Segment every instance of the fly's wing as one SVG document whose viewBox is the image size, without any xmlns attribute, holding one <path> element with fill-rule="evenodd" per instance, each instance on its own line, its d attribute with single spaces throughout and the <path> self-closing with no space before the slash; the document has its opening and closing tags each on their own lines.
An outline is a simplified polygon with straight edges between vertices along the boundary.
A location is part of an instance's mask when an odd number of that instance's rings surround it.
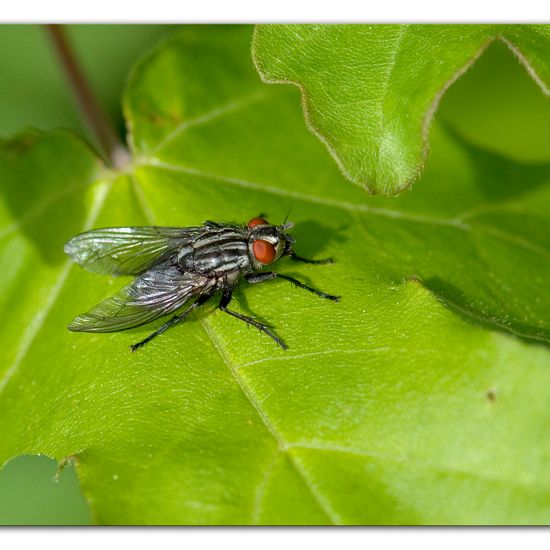
<svg viewBox="0 0 550 550">
<path fill-rule="evenodd" d="M 163 261 L 176 251 L 190 245 L 200 232 L 205 230 L 200 227 L 179 228 L 175 227 L 154 227 L 118 227 L 98 229 L 79 234 L 65 244 L 64 251 L 77 263 L 89 271 L 105 274 L 120 275 L 134 275 L 142 273 L 152 266 Z"/>
<path fill-rule="evenodd" d="M 70 331 L 85 332 L 113 332 L 131 328 L 144 324 L 178 309 L 189 299 L 209 290 L 212 284 L 206 277 L 191 273 L 181 273 L 176 267 L 159 266 L 149 270 L 116 294 L 100 303 L 88 312 L 77 316 L 68 327 Z"/>
</svg>

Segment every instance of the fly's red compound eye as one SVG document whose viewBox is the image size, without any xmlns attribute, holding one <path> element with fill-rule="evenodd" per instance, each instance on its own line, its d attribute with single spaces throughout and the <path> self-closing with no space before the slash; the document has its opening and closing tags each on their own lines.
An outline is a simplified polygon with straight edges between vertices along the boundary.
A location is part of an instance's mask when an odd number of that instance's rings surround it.
<svg viewBox="0 0 550 550">
<path fill-rule="evenodd" d="M 263 218 L 261 217 L 257 217 L 252 219 L 247 224 L 249 228 L 252 228 L 258 225 L 266 225 L 269 223 Z"/>
<path fill-rule="evenodd" d="M 256 239 L 253 244 L 253 252 L 255 257 L 260 263 L 265 264 L 270 264 L 275 260 L 276 256 L 276 251 L 274 246 L 270 243 L 264 240 Z"/>
</svg>

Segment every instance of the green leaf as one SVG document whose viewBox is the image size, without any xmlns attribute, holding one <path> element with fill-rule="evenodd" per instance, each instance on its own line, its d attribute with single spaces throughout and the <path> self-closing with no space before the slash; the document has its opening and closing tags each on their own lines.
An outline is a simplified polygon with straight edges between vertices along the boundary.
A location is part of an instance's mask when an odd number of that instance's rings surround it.
<svg viewBox="0 0 550 550">
<path fill-rule="evenodd" d="M 439 126 L 434 127 L 431 159 L 421 186 L 399 199 L 368 198 L 360 188 L 347 184 L 320 144 L 304 127 L 295 90 L 265 86 L 257 79 L 249 58 L 250 28 L 190 28 L 149 55 L 134 69 L 123 104 L 132 135 L 133 163 L 122 173 L 103 170 L 88 149 L 72 135 L 28 133 L 5 143 L 1 149 L 0 253 L 2 260 L 0 311 L 6 322 L 0 335 L 3 354 L 0 370 L 0 462 L 24 453 L 43 453 L 62 461 L 72 457 L 97 522 L 108 524 L 212 523 L 384 524 L 547 523 L 550 510 L 550 443 L 547 437 L 550 398 L 549 239 L 550 165 L 525 165 L 471 147 Z M 119 334 L 71 334 L 66 323 L 127 282 L 82 271 L 62 257 L 62 242 L 87 227 L 136 224 L 189 225 L 208 219 L 245 221 L 265 211 L 273 221 L 283 220 L 290 207 L 297 252 L 308 257 L 335 256 L 336 264 L 319 266 L 280 262 L 276 268 L 343 297 L 342 303 L 327 302 L 280 281 L 239 288 L 233 307 L 271 323 L 291 348 L 284 353 L 268 338 L 210 306 L 132 355 L 127 347 L 150 333 L 160 322 Z"/>
<path fill-rule="evenodd" d="M 502 40 L 514 51 L 546 94 L 550 93 L 550 64 L 547 53 L 550 43 L 550 26 L 541 25 L 262 25 L 257 28 L 253 45 L 253 58 L 264 82 L 294 84 L 300 88 L 306 121 L 309 128 L 324 143 L 345 176 L 373 193 L 396 194 L 410 185 L 421 173 L 427 156 L 429 127 L 443 93 L 495 39 Z"/>
</svg>

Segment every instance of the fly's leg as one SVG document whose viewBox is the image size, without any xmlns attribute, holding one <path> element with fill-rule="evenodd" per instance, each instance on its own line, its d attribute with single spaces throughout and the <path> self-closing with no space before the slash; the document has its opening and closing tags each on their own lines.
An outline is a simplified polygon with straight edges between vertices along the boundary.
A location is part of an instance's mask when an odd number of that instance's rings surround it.
<svg viewBox="0 0 550 550">
<path fill-rule="evenodd" d="M 320 297 L 334 301 L 339 301 L 341 297 L 339 296 L 331 295 L 324 292 L 308 286 L 296 279 L 287 275 L 274 272 L 265 272 L 263 273 L 253 274 L 245 277 L 249 283 L 258 283 L 279 278 L 287 280 L 296 286 L 304 289 L 315 294 Z"/>
<path fill-rule="evenodd" d="M 154 338 L 164 332 L 169 328 L 173 326 L 183 319 L 194 309 L 193 305 L 180 315 L 176 315 L 154 332 L 141 341 L 137 343 L 130 346 L 131 351 L 134 352 L 138 349 L 142 347 L 149 342 Z"/>
<path fill-rule="evenodd" d="M 232 298 L 232 289 L 224 289 L 219 305 L 219 309 L 257 328 L 261 331 L 265 333 L 275 341 L 282 349 L 287 350 L 288 346 L 275 334 L 265 325 L 260 323 L 252 318 L 228 309 L 227 308 Z"/>
<path fill-rule="evenodd" d="M 183 312 L 179 315 L 177 315 L 172 318 L 154 332 L 141 341 L 130 346 L 131 351 L 134 352 L 149 342 L 157 336 L 163 333 L 168 329 L 186 318 L 194 309 L 203 304 L 211 298 L 212 294 L 203 295 L 192 304 Z"/>
<path fill-rule="evenodd" d="M 294 251 L 289 252 L 289 256 L 292 260 L 304 263 L 313 264 L 325 264 L 334 263 L 334 260 L 331 258 L 326 258 L 318 260 L 307 259 L 297 255 Z"/>
</svg>

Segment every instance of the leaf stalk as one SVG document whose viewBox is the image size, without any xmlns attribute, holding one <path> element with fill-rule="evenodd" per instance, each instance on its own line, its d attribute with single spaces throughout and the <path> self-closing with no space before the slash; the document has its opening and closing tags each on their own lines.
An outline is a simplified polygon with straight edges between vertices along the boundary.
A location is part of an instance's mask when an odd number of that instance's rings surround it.
<svg viewBox="0 0 550 550">
<path fill-rule="evenodd" d="M 70 42 L 62 25 L 51 24 L 45 26 L 74 95 L 82 115 L 91 132 L 97 140 L 102 154 L 109 166 L 120 170 L 130 162 L 130 155 L 125 145 L 116 132 L 111 122 L 103 110 L 92 89 L 83 71 Z"/>
</svg>

